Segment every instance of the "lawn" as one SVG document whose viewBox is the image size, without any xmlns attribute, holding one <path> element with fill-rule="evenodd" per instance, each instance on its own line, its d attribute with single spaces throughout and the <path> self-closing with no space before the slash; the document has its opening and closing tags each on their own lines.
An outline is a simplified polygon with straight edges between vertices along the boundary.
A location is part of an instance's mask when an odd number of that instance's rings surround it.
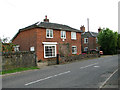
<svg viewBox="0 0 120 90">
<path fill-rule="evenodd" d="M 18 72 L 23 71 L 35 69 L 40 69 L 37 67 L 25 67 L 27 68 L 22 67 L 20 68 L 14 68 L 16 69 L 2 71 L 0 74 L 3 74 L 1 75 L 5 74 Z"/>
</svg>

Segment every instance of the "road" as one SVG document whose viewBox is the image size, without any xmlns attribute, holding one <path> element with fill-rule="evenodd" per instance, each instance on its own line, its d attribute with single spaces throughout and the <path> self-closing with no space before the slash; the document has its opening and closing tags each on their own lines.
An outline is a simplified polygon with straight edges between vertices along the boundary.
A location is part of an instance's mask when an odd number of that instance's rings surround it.
<svg viewBox="0 0 120 90">
<path fill-rule="evenodd" d="M 2 77 L 2 82 L 3 88 L 102 88 L 106 86 L 103 84 L 109 83 L 108 82 L 108 81 L 105 83 L 105 81 L 111 77 L 115 76 L 116 79 L 116 76 L 117 71 L 118 67 L 118 56 L 116 55 L 112 56 L 107 56 L 99 58 L 86 60 L 75 62 L 74 62 L 67 64 L 58 65 L 48 66 L 38 70 L 34 70 L 25 72 L 12 75 L 7 75 Z M 118 87 L 117 82 L 116 85 L 112 84 L 114 85 L 114 88 L 116 88 Z M 114 73 L 115 75 L 111 75 Z"/>
</svg>

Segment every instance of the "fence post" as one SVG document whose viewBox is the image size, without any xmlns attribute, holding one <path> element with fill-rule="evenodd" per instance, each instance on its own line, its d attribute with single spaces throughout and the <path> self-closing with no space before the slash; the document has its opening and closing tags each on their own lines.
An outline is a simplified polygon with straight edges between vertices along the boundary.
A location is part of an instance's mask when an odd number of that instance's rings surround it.
<svg viewBox="0 0 120 90">
<path fill-rule="evenodd" d="M 57 54 L 56 64 L 59 64 L 59 54 Z"/>
</svg>

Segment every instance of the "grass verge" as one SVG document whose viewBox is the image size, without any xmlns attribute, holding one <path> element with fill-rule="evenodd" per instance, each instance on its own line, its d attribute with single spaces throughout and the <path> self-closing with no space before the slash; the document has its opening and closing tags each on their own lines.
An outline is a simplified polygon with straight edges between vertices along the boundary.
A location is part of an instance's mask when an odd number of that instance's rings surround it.
<svg viewBox="0 0 120 90">
<path fill-rule="evenodd" d="M 0 74 L 3 74 L 1 75 L 6 74 L 13 73 L 23 71 L 35 69 L 40 69 L 37 67 L 25 67 L 27 68 L 22 67 L 20 68 L 14 68 L 16 69 L 2 71 Z"/>
</svg>

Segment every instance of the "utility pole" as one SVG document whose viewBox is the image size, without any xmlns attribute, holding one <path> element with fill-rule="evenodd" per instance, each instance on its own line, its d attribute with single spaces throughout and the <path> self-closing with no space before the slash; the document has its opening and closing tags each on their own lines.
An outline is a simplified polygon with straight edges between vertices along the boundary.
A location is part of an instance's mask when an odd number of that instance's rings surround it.
<svg viewBox="0 0 120 90">
<path fill-rule="evenodd" d="M 87 18 L 87 20 L 88 30 L 89 32 L 89 18 Z"/>
<path fill-rule="evenodd" d="M 89 33 L 89 18 L 87 18 L 87 19 L 88 31 Z M 87 35 L 88 41 L 88 52 L 89 50 L 89 37 Z"/>
</svg>

